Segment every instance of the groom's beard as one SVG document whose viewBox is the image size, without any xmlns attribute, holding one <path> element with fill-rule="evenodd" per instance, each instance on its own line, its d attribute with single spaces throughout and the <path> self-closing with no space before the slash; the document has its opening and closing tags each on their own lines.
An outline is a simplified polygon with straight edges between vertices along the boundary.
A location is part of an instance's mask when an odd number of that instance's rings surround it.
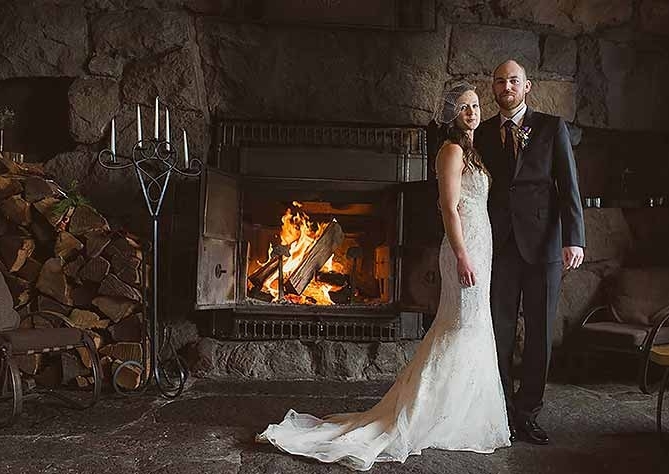
<svg viewBox="0 0 669 474">
<path fill-rule="evenodd" d="M 511 97 L 507 96 L 507 92 L 505 91 L 495 97 L 497 103 L 501 110 L 511 112 L 517 109 L 524 102 L 525 96 L 522 92 L 515 94 L 511 93 L 512 95 Z"/>
</svg>

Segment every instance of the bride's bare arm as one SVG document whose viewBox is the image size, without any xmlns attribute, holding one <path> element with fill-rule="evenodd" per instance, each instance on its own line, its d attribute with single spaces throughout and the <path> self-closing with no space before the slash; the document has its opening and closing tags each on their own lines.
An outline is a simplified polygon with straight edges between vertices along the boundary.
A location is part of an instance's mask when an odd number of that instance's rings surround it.
<svg viewBox="0 0 669 474">
<path fill-rule="evenodd" d="M 457 208 L 460 197 L 462 173 L 464 168 L 463 151 L 459 145 L 446 143 L 439 150 L 436 160 L 436 170 L 438 178 L 439 200 L 444 227 L 447 237 L 457 259 L 457 268 L 460 282 L 465 286 L 474 286 L 475 278 L 464 243 L 461 221 Z"/>
</svg>

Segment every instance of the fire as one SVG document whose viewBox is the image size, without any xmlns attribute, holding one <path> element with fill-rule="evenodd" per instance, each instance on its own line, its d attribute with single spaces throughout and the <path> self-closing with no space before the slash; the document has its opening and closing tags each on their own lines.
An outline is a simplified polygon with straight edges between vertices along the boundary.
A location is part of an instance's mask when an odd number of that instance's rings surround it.
<svg viewBox="0 0 669 474">
<path fill-rule="evenodd" d="M 283 270 L 284 282 L 297 269 L 308 250 L 318 239 L 326 228 L 328 223 L 322 223 L 312 222 L 309 216 L 303 211 L 301 202 L 293 201 L 292 207 L 287 209 L 281 219 L 282 225 L 279 236 L 281 245 L 288 247 L 290 255 L 283 260 Z M 312 279 L 301 295 L 284 294 L 284 299 L 290 302 L 298 304 L 313 304 L 330 305 L 334 304 L 329 295 L 329 291 L 336 287 L 330 284 Z M 263 283 L 263 291 L 271 294 L 276 302 L 279 297 L 279 276 L 277 270 Z M 333 254 L 320 270 L 325 271 L 343 271 L 343 266 L 333 261 Z M 272 258 L 273 247 L 271 244 L 268 253 L 268 258 Z"/>
</svg>

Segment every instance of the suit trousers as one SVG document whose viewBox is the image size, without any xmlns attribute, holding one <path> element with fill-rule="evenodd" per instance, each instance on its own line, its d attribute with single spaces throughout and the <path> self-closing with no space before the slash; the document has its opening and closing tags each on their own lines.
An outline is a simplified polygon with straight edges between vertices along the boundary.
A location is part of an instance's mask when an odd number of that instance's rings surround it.
<svg viewBox="0 0 669 474">
<path fill-rule="evenodd" d="M 543 399 L 551 351 L 553 326 L 556 312 L 562 271 L 562 262 L 530 264 L 524 260 L 520 254 L 512 231 L 506 243 L 494 253 L 493 258 L 491 285 L 491 309 L 497 348 L 500 373 L 505 395 L 509 418 L 521 422 L 525 420 L 534 420 L 543 406 Z M 516 342 L 516 327 L 521 299 L 525 331 L 523 356 L 518 390 L 514 392 L 514 383 L 512 376 L 513 355 Z"/>
</svg>

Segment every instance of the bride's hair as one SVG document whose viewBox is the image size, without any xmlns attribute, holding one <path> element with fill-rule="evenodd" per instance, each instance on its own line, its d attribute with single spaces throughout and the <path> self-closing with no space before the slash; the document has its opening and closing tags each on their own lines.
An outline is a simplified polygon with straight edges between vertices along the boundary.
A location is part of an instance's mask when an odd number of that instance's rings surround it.
<svg viewBox="0 0 669 474">
<path fill-rule="evenodd" d="M 455 120 L 442 126 L 442 138 L 440 141 L 442 144 L 447 141 L 459 145 L 463 151 L 463 158 L 465 166 L 465 169 L 476 169 L 487 173 L 487 171 L 478 152 L 474 147 L 472 142 L 468 135 L 455 124 Z"/>
<path fill-rule="evenodd" d="M 468 91 L 475 91 L 475 86 L 465 82 L 456 85 L 449 89 L 445 88 L 435 108 L 433 119 L 439 127 L 439 143 L 442 144 L 446 141 L 459 145 L 463 151 L 463 158 L 466 169 L 477 169 L 488 173 L 480 157 L 468 135 L 455 124 L 455 120 L 461 111 L 457 107 L 457 99 L 463 94 Z"/>
</svg>

